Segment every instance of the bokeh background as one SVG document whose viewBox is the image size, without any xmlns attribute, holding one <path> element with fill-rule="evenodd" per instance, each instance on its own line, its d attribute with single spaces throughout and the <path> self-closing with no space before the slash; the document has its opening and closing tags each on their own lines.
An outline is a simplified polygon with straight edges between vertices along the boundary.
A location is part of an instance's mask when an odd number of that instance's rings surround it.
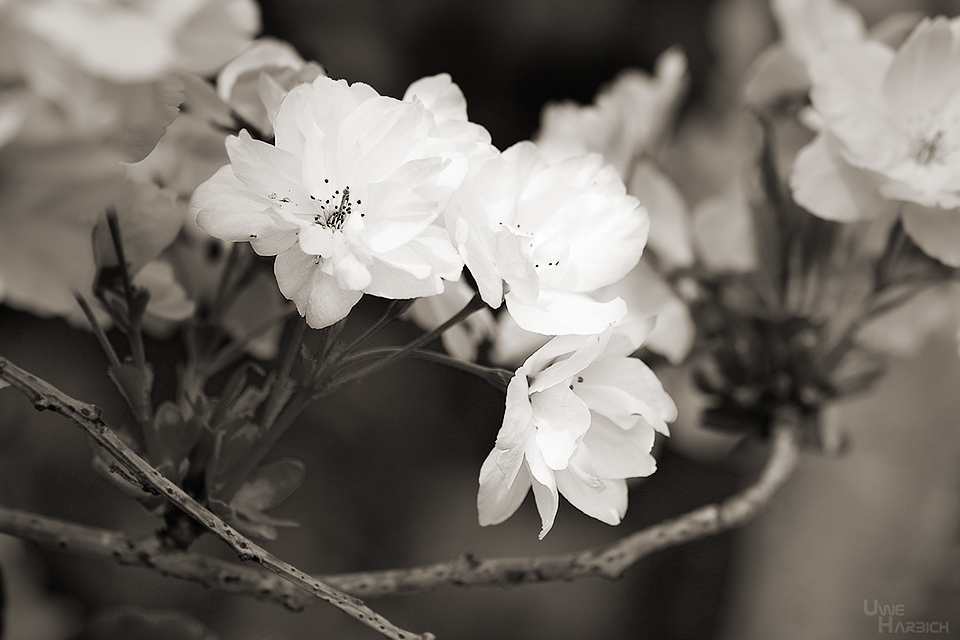
<svg viewBox="0 0 960 640">
<path fill-rule="evenodd" d="M 863 600 L 905 605 L 908 620 L 947 621 L 951 634 L 960 635 L 960 363 L 951 336 L 936 336 L 920 353 L 898 360 L 877 390 L 835 407 L 835 418 L 849 429 L 851 450 L 839 459 L 806 453 L 799 471 L 767 511 L 746 528 L 643 559 L 618 582 L 586 581 L 515 588 L 445 588 L 429 594 L 371 601 L 371 606 L 407 628 L 432 631 L 442 639 L 704 639 L 877 638 L 876 619 L 863 614 Z M 408 361 L 313 408 L 287 434 L 276 455 L 299 457 L 309 466 L 306 483 L 275 513 L 301 521 L 301 527 L 286 531 L 269 549 L 307 572 L 326 573 L 409 566 L 471 553 L 484 556 L 548 553 L 591 547 L 730 494 L 754 478 L 764 452 L 697 433 L 694 413 L 676 375 L 660 372 L 686 411 L 673 441 L 660 444 L 658 473 L 631 486 L 630 511 L 618 529 L 602 525 L 564 504 L 551 535 L 538 542 L 539 520 L 531 498 L 510 521 L 491 529 L 477 526 L 475 500 L 479 465 L 491 448 L 503 410 L 502 395 L 466 374 Z M 291 41 L 305 58 L 322 62 L 330 76 L 369 83 L 385 95 L 401 96 L 408 83 L 425 75 L 449 71 L 467 96 L 471 119 L 487 127 L 500 149 L 535 133 L 543 103 L 567 98 L 586 103 L 624 67 L 651 68 L 657 55 L 672 45 L 682 46 L 690 62 L 692 83 L 676 135 L 681 142 L 691 129 L 735 111 L 739 83 L 751 59 L 777 36 L 764 0 L 275 0 L 263 3 L 264 33 Z M 231 597 L 149 572 L 40 551 L 0 534 L 0 560 L 7 583 L 6 640 L 62 640 L 81 637 L 86 620 L 107 608 L 124 605 L 189 611 L 224 640 L 373 639 L 379 636 L 325 605 L 295 615 L 269 604 Z M 58 416 L 37 413 L 15 391 L 0 392 L 0 500 L 2 504 L 74 521 L 147 535 L 157 523 L 90 470 L 90 448 L 80 433 Z M 58 321 L 40 320 L 0 306 L 0 353 L 72 394 L 102 406 L 108 419 L 123 420 L 124 411 L 104 372 L 106 361 L 92 336 Z M 725 176 L 696 169 L 717 159 L 696 157 L 688 167 L 675 159 L 672 170 L 690 203 L 717 191 Z M 957 15 L 958 2 L 863 0 L 855 3 L 871 25 L 894 9 Z M 171 372 L 179 352 L 171 343 L 148 343 L 148 354 Z M 394 344 L 418 334 L 413 325 L 402 324 L 380 338 Z M 229 558 L 216 541 L 203 539 L 197 548 Z M 361 313 L 376 314 L 377 302 L 364 302 Z"/>
</svg>

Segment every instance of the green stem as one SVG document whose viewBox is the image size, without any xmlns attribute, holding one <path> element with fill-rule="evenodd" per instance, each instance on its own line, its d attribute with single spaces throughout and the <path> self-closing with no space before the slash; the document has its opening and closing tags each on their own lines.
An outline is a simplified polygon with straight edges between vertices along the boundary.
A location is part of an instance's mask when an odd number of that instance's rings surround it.
<svg viewBox="0 0 960 640">
<path fill-rule="evenodd" d="M 134 307 L 136 298 L 131 276 L 124 252 L 120 227 L 115 210 L 110 209 L 106 212 L 106 216 L 122 279 L 127 307 L 127 335 L 131 350 L 131 355 L 135 365 L 141 371 L 146 371 L 146 358 L 141 329 L 142 311 L 135 312 Z"/>
<path fill-rule="evenodd" d="M 276 416 L 279 411 L 279 404 L 285 400 L 283 390 L 290 378 L 290 374 L 294 363 L 300 352 L 301 345 L 306 331 L 307 325 L 305 319 L 301 317 L 295 321 L 294 331 L 288 344 L 270 396 L 265 405 L 263 414 L 265 421 L 261 427 L 268 430 L 271 428 L 272 416 Z"/>
<path fill-rule="evenodd" d="M 478 293 L 458 313 L 441 325 L 427 332 L 421 336 L 376 362 L 351 373 L 344 375 L 329 383 L 318 391 L 318 396 L 327 394 L 343 388 L 387 367 L 414 351 L 434 340 L 451 327 L 454 326 L 485 305 Z M 343 358 L 341 365 L 346 366 L 367 360 L 373 350 L 368 350 L 355 353 Z"/>
<path fill-rule="evenodd" d="M 370 327 L 352 342 L 344 349 L 344 353 L 350 353 L 354 351 L 362 344 L 382 329 L 385 325 L 405 312 L 411 305 L 414 300 L 392 300 L 382 316 Z"/>
<path fill-rule="evenodd" d="M 119 358 L 92 310 L 88 303 L 79 293 L 75 293 L 74 296 L 91 326 L 91 327 L 108 359 L 112 367 L 119 369 L 121 365 Z"/>
<path fill-rule="evenodd" d="M 514 376 L 513 372 L 501 368 L 489 367 L 457 358 L 441 352 L 422 349 L 416 349 L 412 351 L 406 351 L 407 356 L 417 359 L 441 364 L 473 374 L 485 380 L 500 391 L 505 391 L 510 380 Z M 377 349 L 372 349 L 364 352 L 369 358 L 374 359 L 404 351 L 405 347 L 385 347 Z"/>
</svg>

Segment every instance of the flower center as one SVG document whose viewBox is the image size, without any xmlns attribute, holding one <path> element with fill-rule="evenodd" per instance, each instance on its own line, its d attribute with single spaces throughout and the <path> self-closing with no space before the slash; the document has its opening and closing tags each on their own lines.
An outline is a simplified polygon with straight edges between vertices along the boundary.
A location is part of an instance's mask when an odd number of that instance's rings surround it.
<svg viewBox="0 0 960 640">
<path fill-rule="evenodd" d="M 911 154 L 918 164 L 926 166 L 936 162 L 942 163 L 947 150 L 944 147 L 944 142 L 945 132 L 939 129 L 933 136 L 928 137 L 922 136 L 913 140 Z"/>
<path fill-rule="evenodd" d="M 340 189 L 335 191 L 330 198 L 325 199 L 319 204 L 320 212 L 314 215 L 313 223 L 326 228 L 341 230 L 347 218 L 352 212 L 353 206 L 351 199 L 349 186 L 345 186 L 341 195 Z M 311 194 L 310 199 L 320 203 L 319 199 Z M 360 205 L 361 201 L 357 199 L 356 204 Z M 339 195 L 339 202 L 337 205 L 336 200 Z M 334 201 L 331 205 L 331 197 Z M 364 213 L 360 213 L 362 218 Z"/>
</svg>

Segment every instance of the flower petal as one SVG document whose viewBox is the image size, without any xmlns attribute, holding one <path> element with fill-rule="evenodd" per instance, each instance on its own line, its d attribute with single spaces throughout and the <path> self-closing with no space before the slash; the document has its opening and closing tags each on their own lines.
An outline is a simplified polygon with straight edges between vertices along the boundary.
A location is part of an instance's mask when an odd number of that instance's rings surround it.
<svg viewBox="0 0 960 640">
<path fill-rule="evenodd" d="M 281 292 L 289 299 L 295 301 L 299 313 L 306 318 L 307 324 L 313 328 L 323 328 L 343 319 L 362 296 L 362 291 L 342 289 L 337 285 L 336 278 L 324 273 L 316 263 L 314 258 L 294 247 L 279 254 L 275 262 L 274 269 Z"/>
<path fill-rule="evenodd" d="M 845 159 L 856 166 L 880 171 L 896 164 L 907 153 L 907 141 L 892 118 L 882 94 L 883 80 L 895 54 L 887 47 L 875 42 L 835 44 L 814 57 L 808 68 L 813 82 L 811 99 L 829 131 L 841 140 Z"/>
<path fill-rule="evenodd" d="M 686 203 L 673 181 L 651 162 L 645 161 L 638 164 L 630 180 L 629 192 L 637 197 L 641 204 L 649 212 L 650 224 L 648 244 L 666 264 L 668 268 L 690 267 L 694 261 L 690 216 Z"/>
<path fill-rule="evenodd" d="M 646 477 L 655 472 L 657 467 L 656 461 L 651 454 L 655 439 L 655 431 L 641 423 L 630 429 L 623 429 L 603 416 L 594 414 L 590 429 L 584 437 L 582 445 L 589 451 L 591 461 L 601 478 L 621 478 Z"/>
<path fill-rule="evenodd" d="M 536 427 L 536 444 L 546 463 L 552 470 L 565 469 L 580 439 L 590 426 L 590 412 L 585 403 L 568 387 L 557 385 L 531 395 L 530 400 L 533 410 L 533 423 Z"/>
<path fill-rule="evenodd" d="M 565 470 L 557 473 L 556 480 L 559 491 L 571 504 L 587 515 L 610 525 L 618 525 L 627 511 L 627 485 L 623 479 L 606 480 L 602 490 L 598 490 L 583 482 L 570 470 Z"/>
<path fill-rule="evenodd" d="M 537 449 L 533 447 L 527 459 L 532 480 L 532 487 L 538 510 L 541 517 L 542 528 L 538 538 L 542 540 L 551 529 L 554 524 L 559 505 L 559 495 L 554 471 L 548 467 Z"/>
<path fill-rule="evenodd" d="M 947 210 L 920 206 L 913 203 L 905 203 L 903 209 L 903 222 L 905 231 L 924 252 L 947 265 L 955 268 L 960 267 L 960 209 Z"/>
<path fill-rule="evenodd" d="M 510 476 L 504 473 L 498 463 L 500 452 L 497 448 L 488 455 L 481 468 L 479 482 L 480 486 L 477 499 L 479 524 L 485 526 L 499 524 L 507 519 L 517 510 L 527 494 L 531 484 L 530 474 L 525 464 L 515 473 Z"/>
<path fill-rule="evenodd" d="M 524 303 L 511 291 L 504 296 L 509 311 L 519 326 L 526 330 L 547 335 L 564 335 L 571 334 L 586 335 L 600 333 L 626 316 L 627 306 L 620 297 L 607 302 L 599 302 L 584 294 L 555 291 L 541 291 L 539 297 L 531 303 Z"/>
<path fill-rule="evenodd" d="M 590 386 L 607 387 L 623 390 L 637 401 L 636 408 L 629 411 L 640 415 L 655 428 L 666 435 L 670 434 L 665 423 L 675 420 L 677 416 L 677 407 L 673 400 L 664 390 L 662 384 L 656 375 L 647 365 L 637 358 L 623 358 L 616 357 L 599 359 L 581 372 L 584 382 L 577 385 L 577 393 L 585 394 L 584 389 Z M 611 418 L 622 406 L 618 404 L 612 405 L 600 404 L 595 410 L 602 413 L 611 412 Z"/>
<path fill-rule="evenodd" d="M 202 229 L 214 237 L 233 242 L 249 241 L 254 240 L 253 247 L 262 255 L 273 255 L 296 243 L 295 224 L 277 220 L 267 212 L 267 207 L 251 197 L 241 181 L 235 176 L 230 165 L 224 165 L 210 179 L 198 186 L 191 201 L 192 206 L 199 209 L 196 222 Z M 268 249 L 282 247 L 277 252 Z"/>
<path fill-rule="evenodd" d="M 960 49 L 947 19 L 942 17 L 935 20 L 926 20 L 917 27 L 898 51 L 887 73 L 883 87 L 883 92 L 894 115 L 906 121 L 908 117 L 928 114 L 930 109 L 939 109 L 960 87 Z"/>
<path fill-rule="evenodd" d="M 798 153 L 790 180 L 790 184 L 795 201 L 812 213 L 825 219 L 843 222 L 851 222 L 886 215 L 896 209 L 896 203 L 881 197 L 876 179 L 866 172 L 853 167 L 842 158 L 838 150 L 839 142 L 827 133 L 821 133 Z"/>
</svg>

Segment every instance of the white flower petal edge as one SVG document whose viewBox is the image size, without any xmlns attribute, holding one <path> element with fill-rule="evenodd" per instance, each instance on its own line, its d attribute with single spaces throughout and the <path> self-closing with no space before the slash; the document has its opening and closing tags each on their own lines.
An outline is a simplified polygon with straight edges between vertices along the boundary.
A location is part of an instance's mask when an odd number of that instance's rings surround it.
<svg viewBox="0 0 960 640">
<path fill-rule="evenodd" d="M 955 248 L 960 207 L 960 18 L 923 20 L 897 51 L 876 41 L 848 42 L 830 45 L 811 58 L 808 68 L 812 82 L 811 100 L 821 127 L 818 137 L 798 154 L 790 184 L 797 202 L 819 217 L 845 222 L 884 216 L 899 207 L 904 213 L 904 229 L 925 252 L 953 267 L 960 263 L 960 253 Z"/>
<path fill-rule="evenodd" d="M 654 374 L 641 360 L 630 358 L 654 329 L 652 319 L 617 324 L 600 334 L 587 336 L 557 336 L 531 355 L 518 370 L 508 386 L 504 419 L 494 448 L 481 467 L 478 500 L 479 523 L 483 526 L 501 523 L 514 513 L 532 487 L 542 523 L 541 539 L 552 529 L 561 495 L 586 514 L 612 525 L 619 524 L 627 508 L 626 478 L 653 474 L 657 464 L 650 454 L 656 431 L 667 434 L 667 423 L 677 418 L 677 408 Z"/>
<path fill-rule="evenodd" d="M 276 114 L 276 146 L 253 139 L 244 131 L 226 141 L 230 163 L 194 191 L 193 206 L 198 209 L 198 225 L 215 237 L 236 242 L 247 240 L 260 255 L 278 255 L 274 268 L 280 289 L 314 328 L 323 328 L 345 317 L 363 293 L 396 299 L 435 295 L 443 292 L 443 280 L 458 280 L 463 262 L 445 232 L 433 223 L 462 179 L 467 163 L 457 141 L 439 131 L 434 115 L 419 101 L 405 102 L 382 96 L 362 83 L 349 84 L 322 76 L 291 89 Z"/>
<path fill-rule="evenodd" d="M 509 312 L 523 329 L 548 335 L 599 333 L 627 314 L 622 299 L 601 303 L 585 294 L 621 279 L 638 264 L 650 229 L 649 215 L 634 196 L 629 195 L 616 170 L 596 153 L 549 164 L 533 142 L 520 142 L 497 156 L 475 157 L 460 189 L 456 192 L 444 214 L 447 227 L 477 284 L 484 302 L 497 309 L 505 299 Z"/>
</svg>

